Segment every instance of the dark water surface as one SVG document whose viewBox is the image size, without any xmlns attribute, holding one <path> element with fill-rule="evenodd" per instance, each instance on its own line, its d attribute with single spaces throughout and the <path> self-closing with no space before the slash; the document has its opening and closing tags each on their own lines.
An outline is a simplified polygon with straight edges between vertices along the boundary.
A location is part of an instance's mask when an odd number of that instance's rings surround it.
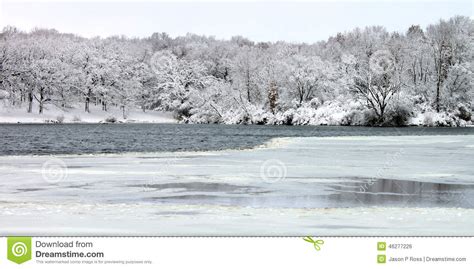
<svg viewBox="0 0 474 269">
<path fill-rule="evenodd" d="M 396 128 L 382 128 L 331 126 L 282 126 L 208 125 L 160 124 L 63 124 L 59 125 L 43 124 L 0 124 L 0 155 L 29 155 L 66 154 L 114 153 L 131 152 L 196 151 L 251 148 L 262 144 L 272 138 L 279 137 L 299 137 L 356 136 L 388 136 L 411 135 L 474 135 L 474 128 L 426 128 L 418 127 Z"/>
</svg>

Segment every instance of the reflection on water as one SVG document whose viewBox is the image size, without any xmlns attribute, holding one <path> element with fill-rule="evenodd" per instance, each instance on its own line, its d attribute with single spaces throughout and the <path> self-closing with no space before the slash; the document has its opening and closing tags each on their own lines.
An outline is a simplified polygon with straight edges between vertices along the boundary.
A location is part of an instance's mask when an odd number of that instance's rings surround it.
<svg viewBox="0 0 474 269">
<path fill-rule="evenodd" d="M 291 190 L 278 189 L 279 184 L 255 187 L 213 183 L 200 183 L 196 182 L 159 184 L 151 185 L 158 191 L 169 190 L 169 192 L 161 193 L 155 193 L 150 199 L 155 203 L 201 204 L 210 204 L 240 206 L 263 207 L 306 208 L 364 207 L 371 206 L 416 207 L 449 207 L 474 208 L 474 185 L 426 183 L 414 181 L 393 180 L 389 179 L 363 180 L 359 178 L 350 180 L 346 179 L 337 182 L 325 183 L 320 182 L 316 183 L 292 184 L 288 186 Z"/>
<path fill-rule="evenodd" d="M 226 192 L 231 193 L 235 192 L 240 193 L 245 193 L 250 191 L 254 188 L 247 186 L 243 186 L 235 185 L 224 183 L 218 183 L 196 182 L 187 182 L 183 183 L 170 183 L 152 184 L 148 184 L 143 187 L 158 190 L 174 189 L 183 190 L 190 192 L 200 191 L 203 192 Z M 138 187 L 142 185 L 131 185 L 131 187 Z"/>
<path fill-rule="evenodd" d="M 386 179 L 377 179 L 363 183 L 359 183 L 346 182 L 343 184 L 332 186 L 334 193 L 330 195 L 332 200 L 341 201 L 352 201 L 360 205 L 375 205 L 373 206 L 383 205 L 428 207 L 453 207 L 474 208 L 474 185 L 435 183 L 426 183 L 414 181 L 410 181 Z"/>
</svg>

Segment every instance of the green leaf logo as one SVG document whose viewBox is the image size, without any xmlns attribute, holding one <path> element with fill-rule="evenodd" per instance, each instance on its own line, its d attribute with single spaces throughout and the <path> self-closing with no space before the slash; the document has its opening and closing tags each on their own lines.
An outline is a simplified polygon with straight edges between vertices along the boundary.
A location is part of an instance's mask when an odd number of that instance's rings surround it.
<svg viewBox="0 0 474 269">
<path fill-rule="evenodd" d="M 316 251 L 320 251 L 321 250 L 321 246 L 319 246 L 324 244 L 324 241 L 320 239 L 319 240 L 315 240 L 311 237 L 309 236 L 305 237 L 304 236 L 303 240 L 312 244 L 313 244 L 313 245 L 316 250 Z"/>
<path fill-rule="evenodd" d="M 31 237 L 8 237 L 7 240 L 7 259 L 18 264 L 21 264 L 30 260 L 31 260 Z"/>
</svg>

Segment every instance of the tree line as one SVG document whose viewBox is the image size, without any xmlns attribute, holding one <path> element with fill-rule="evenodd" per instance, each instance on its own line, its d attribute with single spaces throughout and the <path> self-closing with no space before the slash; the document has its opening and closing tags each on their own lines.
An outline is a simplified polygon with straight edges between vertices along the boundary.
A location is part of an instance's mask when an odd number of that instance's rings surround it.
<svg viewBox="0 0 474 269">
<path fill-rule="evenodd" d="M 25 109 L 30 113 L 41 113 L 51 105 L 65 110 L 82 105 L 85 112 L 91 112 L 91 105 L 106 111 L 112 106 L 121 108 L 125 119 L 129 109 L 172 111 L 180 121 L 194 123 L 385 125 L 427 124 L 444 125 L 462 125 L 471 120 L 474 80 L 474 23 L 469 17 L 456 16 L 448 20 L 442 20 L 423 29 L 415 24 L 403 33 L 389 32 L 384 27 L 376 26 L 339 33 L 325 41 L 312 44 L 281 42 L 255 42 L 239 36 L 226 40 L 191 34 L 174 38 L 164 33 L 156 33 L 146 38 L 130 38 L 119 36 L 104 38 L 86 38 L 49 29 L 35 29 L 29 32 L 23 32 L 12 26 L 4 28 L 0 35 L 0 98 L 5 106 Z M 35 102 L 39 110 L 32 111 Z"/>
</svg>

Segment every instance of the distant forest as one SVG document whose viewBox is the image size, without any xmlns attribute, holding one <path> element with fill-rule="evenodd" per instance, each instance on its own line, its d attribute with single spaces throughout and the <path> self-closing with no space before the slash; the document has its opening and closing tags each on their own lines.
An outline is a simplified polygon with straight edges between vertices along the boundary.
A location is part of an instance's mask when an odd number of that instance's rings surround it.
<svg viewBox="0 0 474 269">
<path fill-rule="evenodd" d="M 121 107 L 125 119 L 129 109 L 172 111 L 177 119 L 185 123 L 324 125 L 358 125 L 397 126 L 404 125 L 461 126 L 472 123 L 474 88 L 474 22 L 470 18 L 458 16 L 447 20 L 442 20 L 423 29 L 415 24 L 404 32 L 388 32 L 384 27 L 376 26 L 339 33 L 325 41 L 312 44 L 280 42 L 255 42 L 239 36 L 226 40 L 191 34 L 174 38 L 164 33 L 156 33 L 146 38 L 111 37 L 107 38 L 86 38 L 49 29 L 36 29 L 26 33 L 12 26 L 4 28 L 0 34 L 0 106 L 24 109 L 31 113 L 41 113 L 51 105 L 65 110 L 80 106 L 88 113 L 93 105 L 107 111 L 112 106 Z"/>
</svg>

